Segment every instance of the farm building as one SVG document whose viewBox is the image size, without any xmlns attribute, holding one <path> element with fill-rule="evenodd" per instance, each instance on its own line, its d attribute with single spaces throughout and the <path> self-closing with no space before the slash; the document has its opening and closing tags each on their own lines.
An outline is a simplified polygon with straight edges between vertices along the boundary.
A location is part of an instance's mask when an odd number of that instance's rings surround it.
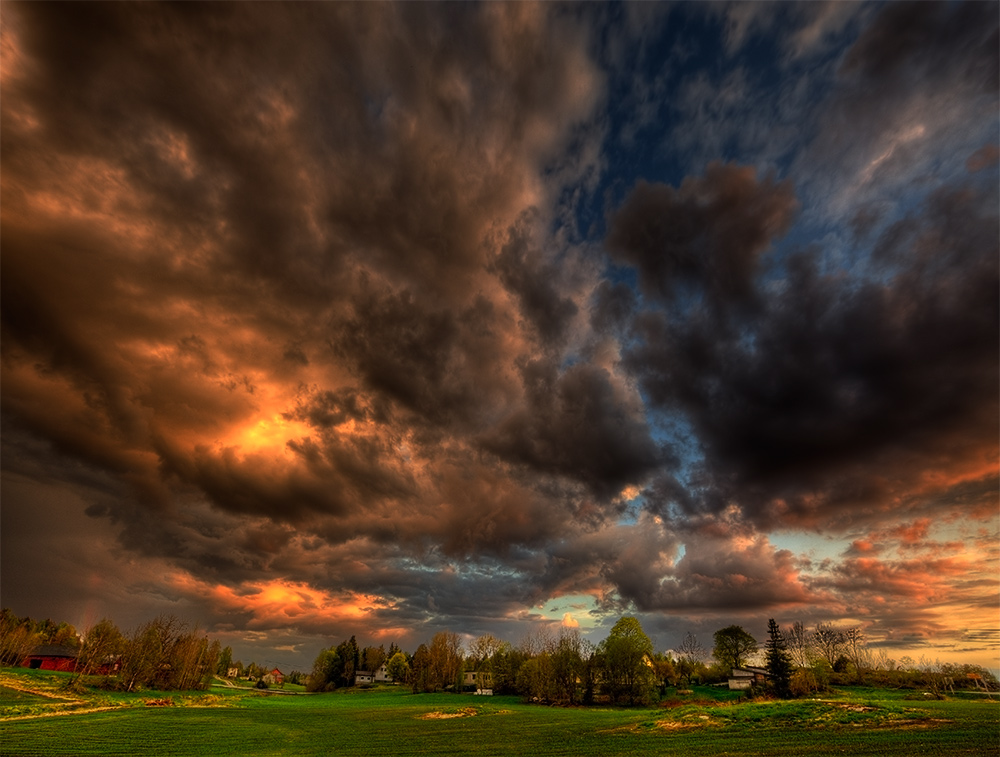
<svg viewBox="0 0 1000 757">
<path fill-rule="evenodd" d="M 734 668 L 731 675 L 728 680 L 728 686 L 730 690 L 740 690 L 749 689 L 752 685 L 764 683 L 768 675 L 767 670 L 763 668 L 750 666 L 739 668 Z"/>
<path fill-rule="evenodd" d="M 264 682 L 270 685 L 282 685 L 284 682 L 284 674 L 279 669 L 275 668 L 262 677 Z"/>
<path fill-rule="evenodd" d="M 77 652 L 74 648 L 63 645 L 42 645 L 37 647 L 22 661 L 21 666 L 36 669 L 60 671 L 75 671 L 77 660 Z"/>
<path fill-rule="evenodd" d="M 374 674 L 368 671 L 357 671 L 355 675 L 354 685 L 371 684 L 374 682 Z"/>
<path fill-rule="evenodd" d="M 389 676 L 387 666 L 386 664 L 382 664 L 379 668 L 374 675 L 374 681 L 377 682 L 384 682 L 382 683 L 392 682 L 393 679 Z"/>
</svg>

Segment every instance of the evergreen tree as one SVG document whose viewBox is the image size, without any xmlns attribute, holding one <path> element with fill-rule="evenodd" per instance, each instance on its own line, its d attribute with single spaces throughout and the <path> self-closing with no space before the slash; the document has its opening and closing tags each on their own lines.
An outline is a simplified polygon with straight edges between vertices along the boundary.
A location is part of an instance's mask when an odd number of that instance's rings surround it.
<svg viewBox="0 0 1000 757">
<path fill-rule="evenodd" d="M 774 619 L 769 619 L 768 628 L 768 639 L 765 644 L 766 656 L 766 668 L 770 677 L 770 682 L 776 695 L 782 698 L 787 698 L 791 697 L 790 682 L 793 664 L 784 638 L 778 625 Z"/>
</svg>

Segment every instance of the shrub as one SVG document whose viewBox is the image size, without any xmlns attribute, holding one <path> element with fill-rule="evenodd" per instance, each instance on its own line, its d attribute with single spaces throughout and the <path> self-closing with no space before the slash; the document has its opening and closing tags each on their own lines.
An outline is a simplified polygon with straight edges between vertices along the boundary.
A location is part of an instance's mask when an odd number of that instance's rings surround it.
<svg viewBox="0 0 1000 757">
<path fill-rule="evenodd" d="M 807 696 L 819 690 L 819 684 L 815 676 L 811 670 L 804 668 L 798 670 L 792 674 L 790 681 L 790 690 L 792 695 L 796 697 L 802 697 Z"/>
</svg>

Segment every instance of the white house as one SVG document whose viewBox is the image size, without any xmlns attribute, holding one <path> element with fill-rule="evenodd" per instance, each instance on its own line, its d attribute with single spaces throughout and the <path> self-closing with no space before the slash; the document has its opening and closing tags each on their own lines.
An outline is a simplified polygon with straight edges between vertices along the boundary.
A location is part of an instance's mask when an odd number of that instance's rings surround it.
<svg viewBox="0 0 1000 757">
<path fill-rule="evenodd" d="M 471 671 L 465 671 L 463 678 L 463 688 L 476 686 L 475 695 L 487 695 L 489 696 L 493 695 L 491 674 L 489 672 Z"/>
</svg>

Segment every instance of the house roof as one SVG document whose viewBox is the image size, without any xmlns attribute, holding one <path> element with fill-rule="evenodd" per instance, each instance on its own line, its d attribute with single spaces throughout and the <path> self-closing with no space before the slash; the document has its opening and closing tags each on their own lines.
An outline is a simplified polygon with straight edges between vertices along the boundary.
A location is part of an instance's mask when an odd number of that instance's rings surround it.
<svg viewBox="0 0 1000 757">
<path fill-rule="evenodd" d="M 63 645 L 39 645 L 34 648 L 29 656 L 36 657 L 53 657 L 76 658 L 78 655 L 77 650 L 71 647 Z"/>
<path fill-rule="evenodd" d="M 731 677 L 737 678 L 740 677 L 749 677 L 753 675 L 769 675 L 767 670 L 768 669 L 754 666 L 743 666 L 745 667 L 733 668 Z"/>
</svg>

